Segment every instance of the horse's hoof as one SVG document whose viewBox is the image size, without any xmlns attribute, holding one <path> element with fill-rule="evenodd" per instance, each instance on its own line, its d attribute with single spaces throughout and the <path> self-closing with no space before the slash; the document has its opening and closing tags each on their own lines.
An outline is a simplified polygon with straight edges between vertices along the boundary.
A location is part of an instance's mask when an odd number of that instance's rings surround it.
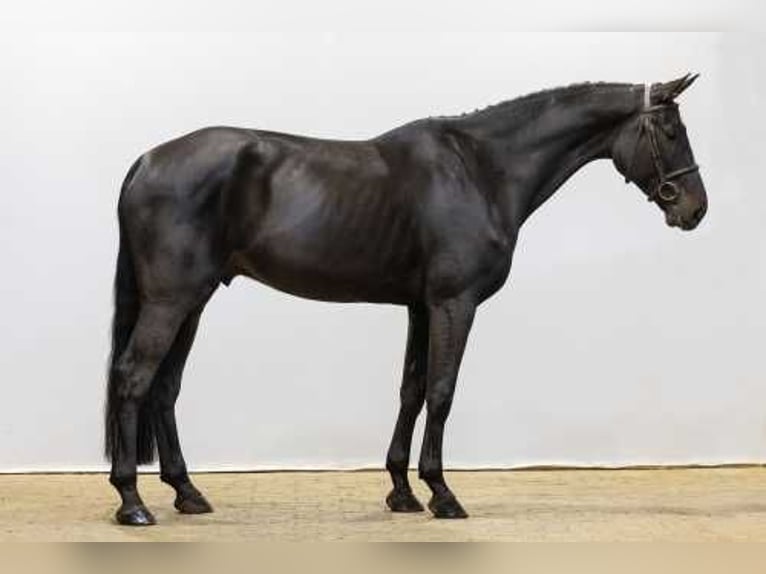
<svg viewBox="0 0 766 574">
<path fill-rule="evenodd" d="M 143 505 L 126 508 L 128 509 L 122 507 L 117 511 L 115 517 L 118 524 L 129 526 L 148 526 L 156 524 L 156 520 L 150 511 Z"/>
<path fill-rule="evenodd" d="M 421 512 L 425 509 L 411 491 L 401 491 L 393 489 L 386 498 L 386 503 L 388 507 L 392 512 L 410 513 Z"/>
<path fill-rule="evenodd" d="M 213 508 L 203 495 L 199 494 L 198 495 L 183 497 L 177 497 L 174 504 L 175 508 L 182 514 L 200 514 L 211 513 L 213 512 Z"/>
<path fill-rule="evenodd" d="M 435 518 L 444 519 L 461 519 L 468 518 L 468 514 L 453 495 L 436 497 L 438 496 L 433 496 L 427 505 Z"/>
</svg>

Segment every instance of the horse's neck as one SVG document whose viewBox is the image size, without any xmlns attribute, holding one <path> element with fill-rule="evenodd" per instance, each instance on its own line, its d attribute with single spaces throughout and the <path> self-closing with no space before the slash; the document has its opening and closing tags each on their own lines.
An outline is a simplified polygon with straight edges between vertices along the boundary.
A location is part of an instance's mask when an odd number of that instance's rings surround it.
<svg viewBox="0 0 766 574">
<path fill-rule="evenodd" d="M 577 86 L 545 92 L 496 106 L 466 117 L 462 122 L 464 129 L 476 139 L 491 166 L 498 205 L 505 215 L 508 226 L 517 227 L 580 168 L 591 161 L 610 157 L 613 140 L 619 128 L 641 105 L 643 95 L 642 87 L 623 84 Z"/>
</svg>

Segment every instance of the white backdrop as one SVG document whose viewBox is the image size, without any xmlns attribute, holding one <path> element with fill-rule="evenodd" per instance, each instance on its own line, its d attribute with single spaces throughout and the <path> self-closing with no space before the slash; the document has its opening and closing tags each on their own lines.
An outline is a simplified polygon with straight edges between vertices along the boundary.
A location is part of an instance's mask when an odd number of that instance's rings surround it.
<svg viewBox="0 0 766 574">
<path fill-rule="evenodd" d="M 586 80 L 663 81 L 693 70 L 702 77 L 683 98 L 681 107 L 710 197 L 709 217 L 697 231 L 687 234 L 666 228 L 662 216 L 633 188 L 625 187 L 610 163 L 592 164 L 578 174 L 523 228 L 509 284 L 480 309 L 470 340 L 445 441 L 447 466 L 766 462 L 766 376 L 764 372 L 766 194 L 758 178 L 763 147 L 766 43 L 753 33 L 733 32 L 755 9 L 747 2 L 674 3 L 648 2 L 619 11 L 607 2 L 537 3 L 522 16 L 505 2 L 380 3 L 386 7 L 362 8 L 351 0 L 316 3 L 218 1 L 205 11 L 193 3 L 130 2 L 120 12 L 95 2 L 27 4 L 9 11 L 0 34 L 0 183 L 0 317 L 0 470 L 101 469 L 102 405 L 117 235 L 115 208 L 121 178 L 137 155 L 160 142 L 205 125 L 227 124 L 338 138 L 366 138 L 418 117 L 462 112 L 539 89 Z M 397 307 L 325 304 L 297 299 L 240 278 L 228 289 L 221 288 L 209 306 L 187 369 L 179 410 L 182 439 L 191 468 L 336 467 L 382 466 L 395 419 L 407 313 Z M 615 27 L 625 30 L 720 30 L 724 32 L 602 33 Z M 550 30 L 546 33 L 519 32 L 525 25 Z"/>
</svg>

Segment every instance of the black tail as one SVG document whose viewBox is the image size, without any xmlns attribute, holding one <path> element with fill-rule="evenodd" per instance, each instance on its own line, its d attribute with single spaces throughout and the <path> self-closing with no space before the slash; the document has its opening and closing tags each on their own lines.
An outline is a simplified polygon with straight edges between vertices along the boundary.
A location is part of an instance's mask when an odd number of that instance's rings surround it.
<svg viewBox="0 0 766 574">
<path fill-rule="evenodd" d="M 120 216 L 120 237 L 114 291 L 114 303 L 115 307 L 112 326 L 112 347 L 109 362 L 107 398 L 105 412 L 105 455 L 108 460 L 112 460 L 121 443 L 120 428 L 118 416 L 121 402 L 117 391 L 118 381 L 115 370 L 115 365 L 125 350 L 139 314 L 140 300 L 134 267 L 122 220 Z M 154 460 L 156 450 L 154 422 L 150 405 L 145 401 L 139 410 L 138 425 L 137 464 L 147 464 Z M 137 161 L 131 168 L 123 185 L 123 192 L 139 165 Z"/>
</svg>

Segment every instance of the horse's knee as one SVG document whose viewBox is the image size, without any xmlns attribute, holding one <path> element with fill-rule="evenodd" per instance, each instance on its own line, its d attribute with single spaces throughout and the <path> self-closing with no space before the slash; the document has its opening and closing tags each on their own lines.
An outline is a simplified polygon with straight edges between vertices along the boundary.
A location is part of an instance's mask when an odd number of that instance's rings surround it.
<svg viewBox="0 0 766 574">
<path fill-rule="evenodd" d="M 436 385 L 429 392 L 427 399 L 427 412 L 428 416 L 441 421 L 445 420 L 449 413 L 451 407 L 453 396 L 453 388 L 449 385 Z"/>
<path fill-rule="evenodd" d="M 414 381 L 411 384 L 403 385 L 400 391 L 400 400 L 401 406 L 407 410 L 418 409 L 422 406 L 425 398 L 425 386 Z"/>
</svg>

